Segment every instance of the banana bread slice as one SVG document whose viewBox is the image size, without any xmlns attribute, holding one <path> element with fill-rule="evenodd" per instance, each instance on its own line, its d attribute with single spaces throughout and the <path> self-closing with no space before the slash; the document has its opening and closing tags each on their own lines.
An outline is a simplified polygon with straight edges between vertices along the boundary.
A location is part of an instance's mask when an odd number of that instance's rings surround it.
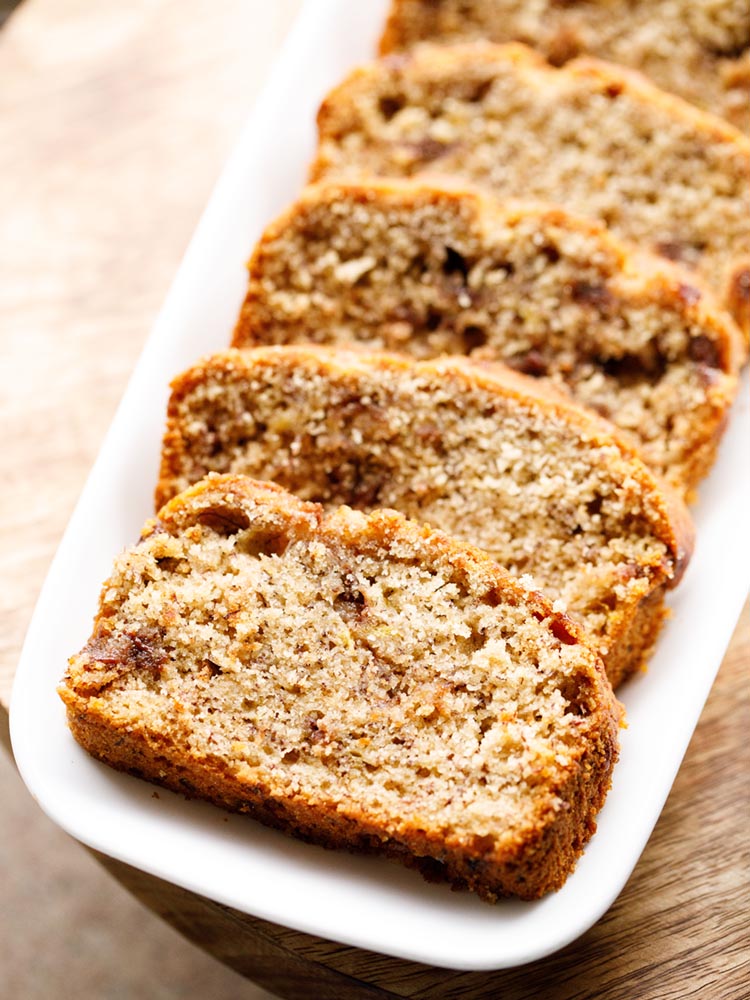
<svg viewBox="0 0 750 1000">
<path fill-rule="evenodd" d="M 688 494 L 711 466 L 737 385 L 736 370 L 744 350 L 736 326 L 687 272 L 662 259 L 625 247 L 599 225 L 579 219 L 556 207 L 500 203 L 470 190 L 395 180 L 313 186 L 264 232 L 249 263 L 250 285 L 234 336 L 235 347 L 306 342 L 365 345 L 370 348 L 403 351 L 420 358 L 463 353 L 482 360 L 500 360 L 528 374 L 548 378 L 631 435 L 646 461 L 676 488 Z"/>
<path fill-rule="evenodd" d="M 750 132 L 750 4 L 745 0 L 711 0 L 707 4 L 690 0 L 564 0 L 536 0 L 532 3 L 521 0 L 394 0 L 381 44 L 382 53 L 403 49 L 423 41 L 455 42 L 484 38 L 498 43 L 521 41 L 541 50 L 552 64 L 560 65 L 578 55 L 589 54 L 643 71 L 658 85 L 724 118 L 745 132 Z"/>
<path fill-rule="evenodd" d="M 570 211 L 601 220 L 618 236 L 696 268 L 748 332 L 750 328 L 750 139 L 722 120 L 654 87 L 636 72 L 592 59 L 574 60 L 558 70 L 522 44 L 475 43 L 455 46 L 426 45 L 358 68 L 326 98 L 319 113 L 320 146 L 311 173 L 312 180 L 358 178 L 365 174 L 409 176 L 440 172 L 485 186 L 497 195 L 559 203 Z"/>
<path fill-rule="evenodd" d="M 276 482 L 305 500 L 364 509 L 393 508 L 483 548 L 515 575 L 531 574 L 535 584 L 586 626 L 602 655 L 613 686 L 642 665 L 662 624 L 664 591 L 677 582 L 692 546 L 692 531 L 686 508 L 662 488 L 633 450 L 613 438 L 610 427 L 532 380 L 494 364 L 486 371 L 462 358 L 414 363 L 407 358 L 302 345 L 226 352 L 205 359 L 173 382 L 157 497 L 160 505 L 208 472 L 239 473 Z"/>
<path fill-rule="evenodd" d="M 60 689 L 73 735 L 86 750 L 109 765 L 234 810 L 324 846 L 384 853 L 491 901 L 509 894 L 531 899 L 562 886 L 594 829 L 617 752 L 618 708 L 597 655 L 572 623 L 539 594 L 525 589 L 482 553 L 386 510 L 367 515 L 344 508 L 328 514 L 274 486 L 232 476 L 209 478 L 172 501 L 145 528 L 139 543 L 119 557 L 104 588 L 92 636 L 70 665 Z"/>
</svg>

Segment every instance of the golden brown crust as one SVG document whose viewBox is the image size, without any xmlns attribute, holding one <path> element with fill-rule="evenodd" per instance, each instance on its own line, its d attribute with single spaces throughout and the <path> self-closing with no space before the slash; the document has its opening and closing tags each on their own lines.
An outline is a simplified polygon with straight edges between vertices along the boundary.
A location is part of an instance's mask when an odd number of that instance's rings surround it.
<svg viewBox="0 0 750 1000">
<path fill-rule="evenodd" d="M 311 180 L 354 178 L 365 173 L 415 177 L 437 172 L 461 176 L 506 197 L 529 196 L 564 203 L 569 209 L 602 218 L 616 234 L 698 268 L 718 295 L 729 298 L 726 283 L 739 258 L 750 253 L 749 207 L 747 178 L 750 174 L 750 138 L 723 121 L 652 85 L 638 73 L 593 59 L 579 59 L 556 70 L 523 45 L 478 43 L 450 46 L 421 46 L 408 55 L 396 55 L 357 69 L 324 100 L 318 116 L 320 146 L 310 173 Z M 575 138 L 577 171 L 562 169 L 570 162 L 571 136 Z M 560 154 L 542 158 L 543 141 L 548 152 L 560 146 Z M 650 137 L 659 134 L 658 153 Z"/>
<path fill-rule="evenodd" d="M 359 853 L 384 855 L 420 872 L 427 880 L 447 882 L 454 888 L 471 890 L 489 903 L 511 895 L 530 901 L 562 887 L 597 827 L 594 818 L 603 805 L 611 783 L 611 771 L 617 756 L 617 726 L 608 723 L 586 748 L 577 767 L 556 795 L 572 807 L 558 812 L 500 859 L 482 854 L 481 845 L 447 844 L 441 837 L 417 828 L 403 832 L 398 839 L 383 839 L 382 831 L 363 815 L 349 817 L 339 810 L 306 803 L 302 797 L 286 800 L 272 799 L 264 788 L 247 784 L 217 764 L 170 751 L 160 734 L 128 728 L 123 733 L 88 703 L 61 687 L 61 695 L 68 708 L 68 724 L 77 742 L 95 758 L 121 771 L 154 782 L 188 798 L 202 798 L 231 811 L 249 814 L 253 819 L 297 838 L 330 849 L 345 849 Z"/>
<path fill-rule="evenodd" d="M 625 681 L 637 672 L 632 665 L 637 662 L 639 671 L 645 670 L 649 656 L 654 647 L 662 627 L 668 616 L 664 601 L 667 584 L 662 584 L 641 600 L 629 622 L 624 622 L 617 641 L 613 646 L 607 658 L 607 674 L 613 687 L 617 689 Z"/>
<path fill-rule="evenodd" d="M 314 788 L 289 785 L 277 771 L 249 768 L 229 754 L 202 742 L 189 720 L 185 731 L 165 712 L 133 713 L 128 706 L 128 690 L 138 694 L 141 673 L 147 690 L 160 675 L 162 688 L 169 684 L 161 662 L 131 640 L 118 646 L 111 636 L 138 626 L 124 609 L 133 584 L 110 579 L 90 642 L 72 662 L 60 690 L 74 737 L 91 754 L 115 768 L 149 779 L 183 794 L 203 798 L 315 843 L 388 855 L 458 887 L 470 888 L 489 902 L 508 894 L 533 899 L 562 885 L 595 828 L 595 816 L 604 801 L 616 755 L 620 710 L 604 677 L 602 665 L 570 618 L 554 611 L 544 597 L 519 585 L 481 552 L 385 510 L 367 517 L 343 509 L 325 515 L 317 505 L 303 503 L 278 488 L 269 488 L 242 477 L 211 477 L 171 501 L 144 529 L 142 542 L 124 557 L 126 580 L 143 580 L 138 562 L 144 545 L 157 544 L 164 535 L 188 540 L 191 548 L 210 544 L 213 529 L 242 531 L 258 514 L 272 525 L 281 526 L 295 539 L 339 552 L 381 559 L 385 566 L 412 551 L 422 567 L 472 594 L 494 595 L 500 617 L 504 607 L 519 606 L 542 634 L 552 656 L 565 656 L 567 676 L 574 677 L 581 705 L 562 717 L 559 726 L 572 726 L 577 733 L 564 766 L 549 758 L 548 773 L 530 790 L 533 822 L 508 820 L 496 834 L 480 836 L 428 823 L 410 813 L 405 801 L 401 815 L 384 818 L 380 805 L 347 793 L 331 799 Z M 178 686 L 180 700 L 193 698 L 190 675 L 184 672 Z M 119 677 L 102 680 L 98 656 Z M 171 636 L 169 624 L 158 640 L 163 646 Z M 539 682 L 535 669 L 529 681 L 531 691 Z M 303 750 L 294 741 L 286 750 Z M 248 730 L 246 721 L 237 738 Z"/>
<path fill-rule="evenodd" d="M 744 345 L 737 326 L 689 270 L 616 240 L 601 224 L 572 215 L 559 206 L 515 202 L 501 203 L 464 185 L 377 179 L 312 186 L 264 232 L 249 262 L 249 287 L 233 337 L 233 347 L 310 342 L 358 346 L 401 350 L 421 358 L 465 352 L 482 361 L 498 360 L 546 375 L 584 405 L 598 409 L 636 440 L 648 464 L 687 496 L 710 468 L 734 396 Z M 463 239 L 472 250 L 458 253 L 466 274 L 459 285 L 445 271 L 447 255 Z M 493 282 L 508 257 L 513 271 L 499 284 Z M 559 330 L 563 315 L 570 331 L 566 338 Z"/>
<path fill-rule="evenodd" d="M 224 471 L 230 459 L 235 470 L 279 477 L 285 486 L 318 500 L 326 498 L 312 479 L 329 462 L 324 445 L 316 447 L 293 475 L 283 456 L 275 472 L 262 457 L 270 445 L 263 445 L 264 433 L 249 438 L 248 449 L 261 447 L 260 452 L 234 448 L 239 431 L 230 423 L 222 430 L 220 417 L 211 418 L 215 435 L 209 457 L 188 429 L 202 424 L 207 417 L 192 406 L 206 387 L 218 387 L 226 399 L 239 390 L 238 405 L 242 414 L 251 414 L 264 377 L 282 385 L 287 378 L 298 380 L 301 412 L 293 417 L 295 432 L 305 437 L 304 383 L 330 386 L 331 399 L 345 386 L 345 394 L 368 399 L 374 385 L 431 385 L 450 395 L 467 423 L 485 407 L 499 406 L 512 413 L 514 402 L 535 414 L 540 426 L 566 428 L 565 434 L 578 441 L 589 463 L 619 463 L 610 465 L 613 490 L 621 477 L 627 478 L 643 510 L 648 509 L 647 526 L 618 529 L 657 538 L 665 554 L 649 558 L 647 565 L 624 567 L 625 581 L 618 574 L 610 583 L 631 581 L 638 593 L 624 603 L 613 601 L 602 591 L 595 603 L 606 602 L 601 651 L 611 678 L 617 684 L 642 665 L 650 651 L 663 618 L 663 591 L 678 582 L 691 555 L 694 535 L 690 515 L 681 500 L 649 471 L 632 445 L 618 438 L 609 424 L 545 386 L 499 364 L 482 366 L 457 357 L 418 363 L 393 355 L 311 346 L 259 348 L 251 351 L 231 350 L 205 359 L 173 381 L 157 496 L 157 506 L 209 471 Z M 399 501 L 387 500 L 388 505 L 406 504 L 406 513 L 438 522 L 439 526 L 493 551 L 490 537 L 478 537 L 465 521 L 466 481 L 452 482 L 451 463 L 457 456 L 438 420 L 431 428 L 430 461 L 447 470 L 438 498 L 430 507 L 406 482 Z M 342 486 L 334 495 L 338 501 L 370 509 L 374 507 L 368 497 L 382 495 L 376 482 L 371 491 L 358 497 L 359 482 L 355 479 L 350 493 Z M 389 417 L 381 403 L 358 403 L 359 413 L 387 426 Z M 367 448 L 376 449 L 376 433 L 365 430 L 355 463 L 368 464 Z M 346 465 L 348 444 L 339 431 L 331 431 L 337 443 L 334 464 L 340 469 Z M 528 568 L 548 589 L 554 581 L 545 577 L 546 556 Z M 415 455 L 421 440 L 400 430 L 397 440 Z M 399 483 L 400 470 L 387 464 L 377 474 L 392 484 Z M 595 568 L 590 579 L 598 591 L 603 587 Z M 603 458 L 614 447 L 619 458 Z M 401 403 L 392 403 L 394 414 L 401 413 Z M 392 455 L 396 446 L 392 437 L 387 449 Z M 284 391 L 290 398 L 296 392 L 287 386 Z M 484 459 L 490 469 L 493 452 Z M 541 537 L 546 537 L 547 527 L 540 525 Z M 483 502 L 493 503 L 491 491 Z M 335 413 L 335 403 L 320 404 L 329 407 Z M 502 550 L 492 553 L 504 560 Z"/>
<path fill-rule="evenodd" d="M 750 256 L 737 262 L 731 270 L 727 284 L 727 297 L 726 306 L 729 311 L 736 319 L 738 325 L 741 330 L 750 331 Z"/>
</svg>

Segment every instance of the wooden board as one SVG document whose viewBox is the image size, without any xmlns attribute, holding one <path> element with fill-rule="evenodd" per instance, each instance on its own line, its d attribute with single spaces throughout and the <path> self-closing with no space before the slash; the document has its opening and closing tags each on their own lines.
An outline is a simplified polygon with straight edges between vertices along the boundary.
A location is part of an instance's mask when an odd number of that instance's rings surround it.
<svg viewBox="0 0 750 1000">
<path fill-rule="evenodd" d="M 244 0 L 141 0 L 122 4 L 109 0 L 28 0 L 9 19 L 0 35 L 0 419 L 3 437 L 4 488 L 0 493 L 0 617 L 0 701 L 7 702 L 23 636 L 45 573 L 129 376 L 216 179 L 300 1 L 266 3 Z"/>
<path fill-rule="evenodd" d="M 121 393 L 218 172 L 299 2 L 295 0 L 131 0 L 27 0 L 0 32 L 0 404 L 5 476 L 0 504 L 0 732 L 7 744 L 7 709 L 15 664 L 39 587 Z M 747 607 L 662 818 L 633 878 L 611 910 L 588 934 L 559 954 L 521 970 L 485 975 L 446 972 L 342 947 L 252 919 L 106 860 L 114 876 L 184 933 L 232 967 L 286 997 L 479 997 L 629 1000 L 693 994 L 721 1000 L 750 995 L 745 909 L 750 863 L 748 828 L 750 615 Z"/>
</svg>

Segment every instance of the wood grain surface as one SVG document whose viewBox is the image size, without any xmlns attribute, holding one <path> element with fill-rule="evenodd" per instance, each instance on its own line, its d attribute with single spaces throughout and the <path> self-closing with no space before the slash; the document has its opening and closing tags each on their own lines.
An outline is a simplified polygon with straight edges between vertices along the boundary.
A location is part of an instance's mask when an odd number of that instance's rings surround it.
<svg viewBox="0 0 750 1000">
<path fill-rule="evenodd" d="M 44 575 L 127 381 L 215 181 L 299 5 L 299 0 L 268 3 L 246 0 L 28 0 L 10 18 L 0 34 L 0 422 L 5 476 L 0 498 L 0 614 L 0 701 L 6 703 L 21 644 Z"/>
<path fill-rule="evenodd" d="M 297 8 L 299 0 L 130 0 L 27 0 L 0 32 L 0 417 L 5 475 L 0 500 L 0 738 L 7 742 L 7 705 L 20 647 L 43 577 L 129 375 L 218 172 Z M 746 608 L 662 817 L 633 877 L 608 914 L 582 938 L 555 956 L 521 969 L 482 975 L 433 969 L 344 947 L 253 919 L 102 858 L 113 875 L 187 936 L 244 975 L 289 998 L 540 998 L 620 1000 L 697 997 L 732 1000 L 750 997 L 747 901 L 750 865 L 750 702 L 747 667 L 750 662 L 750 613 Z"/>
</svg>

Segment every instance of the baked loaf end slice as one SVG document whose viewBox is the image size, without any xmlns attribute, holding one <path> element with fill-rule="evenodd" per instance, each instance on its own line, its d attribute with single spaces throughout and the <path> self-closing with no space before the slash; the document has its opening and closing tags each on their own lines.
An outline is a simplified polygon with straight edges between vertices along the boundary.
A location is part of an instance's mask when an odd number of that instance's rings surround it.
<svg viewBox="0 0 750 1000">
<path fill-rule="evenodd" d="M 454 43 L 462 40 L 485 38 L 497 43 L 520 41 L 540 49 L 553 64 L 559 65 L 584 52 L 641 70 L 659 86 L 724 117 L 745 132 L 750 132 L 750 7 L 745 0 L 715 0 L 709 4 L 689 0 L 545 0 L 527 3 L 515 0 L 394 0 L 380 49 L 386 53 L 429 40 Z"/>
<path fill-rule="evenodd" d="M 319 112 L 320 149 L 310 175 L 313 180 L 359 178 L 364 174 L 412 176 L 438 172 L 481 184 L 497 195 L 560 203 L 572 212 L 600 219 L 618 236 L 696 268 L 746 328 L 750 319 L 750 139 L 723 121 L 651 85 L 637 73 L 591 59 L 574 60 L 558 70 L 522 44 L 494 45 L 480 42 L 454 46 L 427 45 L 359 68 L 328 96 Z"/>
<path fill-rule="evenodd" d="M 633 450 L 613 438 L 610 427 L 531 380 L 496 365 L 485 371 L 461 358 L 419 363 L 393 356 L 311 346 L 230 351 L 205 359 L 173 382 L 157 498 L 159 505 L 209 472 L 240 473 L 275 481 L 305 500 L 364 509 L 390 507 L 481 547 L 517 576 L 530 573 L 535 584 L 586 626 L 602 655 L 613 686 L 640 667 L 651 648 L 663 620 L 665 591 L 678 581 L 692 546 L 692 530 L 686 508 L 663 488 Z"/>
<path fill-rule="evenodd" d="M 608 788 L 617 749 L 618 709 L 598 658 L 569 619 L 555 612 L 542 595 L 524 589 L 482 553 L 385 510 L 368 516 L 343 508 L 329 514 L 274 487 L 238 477 L 211 477 L 172 501 L 144 530 L 140 543 L 119 558 L 104 588 L 92 637 L 71 663 L 60 690 L 74 737 L 96 758 L 185 794 L 202 797 L 319 844 L 385 853 L 492 901 L 507 894 L 533 899 L 562 885 L 590 836 Z"/>
<path fill-rule="evenodd" d="M 647 462 L 677 489 L 688 494 L 711 466 L 737 386 L 736 370 L 744 351 L 738 329 L 686 270 L 622 244 L 600 226 L 550 206 L 500 203 L 469 189 L 389 180 L 313 186 L 264 232 L 249 263 L 250 285 L 234 336 L 235 346 L 313 342 L 403 351 L 422 359 L 447 354 L 469 354 L 475 359 L 500 360 L 528 374 L 547 378 L 633 436 Z"/>
</svg>

